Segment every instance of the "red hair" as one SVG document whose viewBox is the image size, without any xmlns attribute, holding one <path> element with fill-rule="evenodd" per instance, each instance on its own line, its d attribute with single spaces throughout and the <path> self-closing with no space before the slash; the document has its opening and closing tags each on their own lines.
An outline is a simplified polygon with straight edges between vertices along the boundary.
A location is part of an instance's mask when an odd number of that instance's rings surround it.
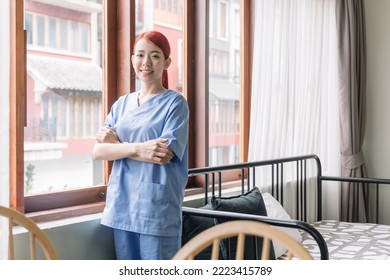
<svg viewBox="0 0 390 280">
<path fill-rule="evenodd" d="M 170 56 L 170 45 L 168 39 L 161 33 L 157 31 L 147 31 L 145 32 L 140 34 L 136 39 L 133 46 L 134 50 L 139 40 L 144 39 L 148 42 L 153 44 L 162 50 L 165 60 L 169 58 Z M 162 79 L 162 83 L 164 87 L 168 89 L 168 76 L 167 69 L 163 71 Z"/>
</svg>

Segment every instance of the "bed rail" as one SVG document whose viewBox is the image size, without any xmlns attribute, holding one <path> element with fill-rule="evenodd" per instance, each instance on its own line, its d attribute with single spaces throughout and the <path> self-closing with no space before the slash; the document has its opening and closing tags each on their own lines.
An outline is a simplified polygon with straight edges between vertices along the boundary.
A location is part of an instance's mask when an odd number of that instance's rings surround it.
<svg viewBox="0 0 390 280">
<path fill-rule="evenodd" d="M 223 175 L 233 171 L 240 171 L 240 182 L 238 184 L 241 188 L 241 192 L 244 193 L 257 186 L 256 179 L 256 170 L 261 167 L 270 179 L 269 186 L 272 195 L 283 205 L 285 201 L 285 192 L 289 182 L 297 182 L 294 190 L 295 194 L 295 203 L 296 204 L 294 216 L 297 220 L 307 221 L 308 201 L 307 193 L 308 189 L 308 177 L 316 181 L 316 199 L 317 203 L 315 206 L 318 218 L 322 217 L 321 167 L 320 159 L 315 155 L 300 156 L 277 159 L 251 162 L 232 164 L 229 165 L 194 168 L 189 170 L 189 178 L 193 177 L 202 176 L 204 199 L 206 205 L 210 196 L 222 197 L 223 181 Z M 295 168 L 295 174 L 291 174 L 290 178 L 286 181 L 285 174 L 287 166 Z M 312 171 L 310 177 L 308 174 L 308 161 L 316 169 Z"/>
<path fill-rule="evenodd" d="M 296 206 L 294 216 L 297 220 L 308 221 L 307 215 L 310 201 L 309 200 L 314 198 L 316 202 L 315 208 L 317 221 L 322 220 L 323 202 L 322 198 L 323 194 L 323 183 L 327 181 L 331 181 L 343 183 L 352 183 L 360 190 L 354 193 L 357 197 L 360 191 L 366 192 L 364 203 L 371 206 L 366 207 L 367 221 L 376 223 L 380 222 L 379 210 L 380 208 L 380 196 L 382 187 L 390 187 L 390 179 L 374 178 L 363 178 L 332 176 L 322 176 L 322 162 L 316 154 L 307 155 L 268 160 L 233 164 L 228 165 L 194 168 L 189 170 L 189 178 L 199 176 L 203 176 L 202 184 L 203 182 L 204 203 L 206 205 L 210 196 L 222 196 L 223 184 L 223 174 L 236 170 L 240 172 L 240 185 L 242 194 L 256 186 L 256 169 L 268 167 L 268 172 L 271 179 L 270 186 L 272 195 L 283 205 L 285 204 L 285 193 L 287 184 L 292 181 L 296 182 L 296 189 L 294 190 L 296 194 L 295 202 Z M 296 174 L 286 181 L 284 174 L 287 166 L 295 165 Z M 308 183 L 309 178 L 316 182 L 316 192 L 315 197 L 308 197 L 309 184 Z M 308 176 L 308 169 L 309 165 L 315 168 Z M 354 207 L 360 207 L 357 203 Z"/>
<path fill-rule="evenodd" d="M 244 214 L 232 212 L 211 210 L 196 208 L 187 207 L 183 207 L 183 215 L 190 215 L 206 217 L 215 218 L 221 218 L 229 220 L 252 220 L 266 223 L 275 226 L 294 228 L 299 229 L 305 231 L 312 236 L 317 243 L 319 247 L 320 253 L 320 260 L 329 260 L 329 255 L 328 248 L 324 239 L 320 233 L 312 226 L 307 223 L 301 221 L 295 220 L 281 220 L 273 219 L 263 216 L 248 214 Z"/>
<path fill-rule="evenodd" d="M 359 199 L 357 199 L 359 192 L 365 192 L 364 203 L 369 207 L 366 207 L 366 214 L 368 222 L 373 222 L 377 224 L 381 221 L 379 221 L 380 197 L 380 192 L 383 187 L 390 187 L 390 179 L 374 178 L 362 178 L 348 177 L 326 176 L 320 176 L 320 180 L 321 186 L 323 181 L 330 181 L 351 183 L 355 183 L 354 187 L 358 187 L 358 190 L 355 194 L 357 203 L 354 207 L 359 208 Z M 372 213 L 370 206 L 370 202 L 373 202 L 374 208 Z M 370 199 L 372 192 L 374 196 L 373 201 Z"/>
</svg>

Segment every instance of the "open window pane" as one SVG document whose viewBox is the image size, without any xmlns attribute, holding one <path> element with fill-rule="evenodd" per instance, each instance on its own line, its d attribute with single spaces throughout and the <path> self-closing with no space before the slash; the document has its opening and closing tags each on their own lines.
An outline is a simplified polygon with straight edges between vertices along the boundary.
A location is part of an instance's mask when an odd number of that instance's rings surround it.
<svg viewBox="0 0 390 280">
<path fill-rule="evenodd" d="M 240 103 L 240 0 L 210 0 L 209 34 L 209 142 L 209 165 L 219 165 L 235 163 L 239 161 Z"/>
<path fill-rule="evenodd" d="M 95 140 L 96 133 L 102 121 L 102 81 L 101 56 L 101 27 L 102 1 L 72 1 L 66 0 L 56 1 L 38 0 L 34 1 L 24 0 L 25 14 L 25 28 L 27 32 L 27 125 L 24 132 L 24 160 L 25 168 L 24 172 L 25 194 L 30 195 L 99 185 L 103 184 L 103 170 L 101 161 L 95 162 L 92 158 L 91 153 Z"/>
</svg>

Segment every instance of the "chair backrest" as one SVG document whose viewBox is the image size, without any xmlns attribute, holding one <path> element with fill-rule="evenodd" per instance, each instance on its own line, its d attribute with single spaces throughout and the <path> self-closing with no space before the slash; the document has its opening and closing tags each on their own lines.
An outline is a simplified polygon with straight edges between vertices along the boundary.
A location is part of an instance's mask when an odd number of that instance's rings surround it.
<svg viewBox="0 0 390 280">
<path fill-rule="evenodd" d="M 51 260 L 58 259 L 58 256 L 56 252 L 52 243 L 44 231 L 41 230 L 34 221 L 26 216 L 20 212 L 10 208 L 0 206 L 0 216 L 4 217 L 8 219 L 8 226 L 9 230 L 8 241 L 8 258 L 12 260 L 15 258 L 14 249 L 14 245 L 13 226 L 18 225 L 24 227 L 29 232 L 30 244 L 30 256 L 34 261 L 37 257 L 37 243 L 39 244 L 46 258 Z"/>
<path fill-rule="evenodd" d="M 236 260 L 242 260 L 244 255 L 245 236 L 255 236 L 263 238 L 263 243 L 261 255 L 261 259 L 265 260 L 269 259 L 270 246 L 272 246 L 272 242 L 276 242 L 287 249 L 287 259 L 292 259 L 293 257 L 304 260 L 312 260 L 313 258 L 303 246 L 294 239 L 284 232 L 261 222 L 255 221 L 245 221 L 241 220 L 237 221 L 226 222 L 212 227 L 200 233 L 186 243 L 176 254 L 173 259 L 176 260 L 192 260 L 205 249 L 212 246 L 211 260 L 219 260 L 220 243 L 222 240 L 233 237 L 237 237 Z"/>
</svg>

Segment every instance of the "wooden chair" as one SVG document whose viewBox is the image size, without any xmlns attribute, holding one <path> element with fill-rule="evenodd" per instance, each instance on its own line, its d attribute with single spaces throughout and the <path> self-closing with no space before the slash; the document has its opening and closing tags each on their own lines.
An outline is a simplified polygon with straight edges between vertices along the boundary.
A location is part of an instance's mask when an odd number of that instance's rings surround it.
<svg viewBox="0 0 390 280">
<path fill-rule="evenodd" d="M 197 255 L 210 246 L 212 246 L 211 260 L 219 260 L 220 242 L 224 239 L 237 236 L 236 260 L 243 260 L 244 253 L 245 237 L 248 236 L 255 236 L 263 238 L 263 245 L 261 255 L 261 259 L 268 260 L 269 256 L 270 246 L 272 246 L 272 241 L 276 242 L 287 249 L 287 259 L 291 259 L 294 257 L 304 260 L 312 260 L 313 258 L 304 247 L 294 239 L 284 232 L 261 222 L 240 220 L 222 223 L 212 227 L 202 232 L 186 243 L 176 254 L 173 259 L 176 260 L 193 260 Z"/>
<path fill-rule="evenodd" d="M 54 260 L 58 259 L 58 256 L 51 241 L 49 239 L 45 232 L 40 229 L 34 221 L 26 216 L 20 212 L 10 208 L 0 206 L 0 216 L 7 218 L 8 220 L 9 235 L 8 236 L 8 258 L 11 260 L 15 259 L 14 250 L 13 225 L 18 225 L 23 227 L 28 230 L 30 239 L 30 255 L 31 259 L 35 260 L 37 256 L 36 243 L 37 240 L 46 258 L 47 259 Z"/>
</svg>

